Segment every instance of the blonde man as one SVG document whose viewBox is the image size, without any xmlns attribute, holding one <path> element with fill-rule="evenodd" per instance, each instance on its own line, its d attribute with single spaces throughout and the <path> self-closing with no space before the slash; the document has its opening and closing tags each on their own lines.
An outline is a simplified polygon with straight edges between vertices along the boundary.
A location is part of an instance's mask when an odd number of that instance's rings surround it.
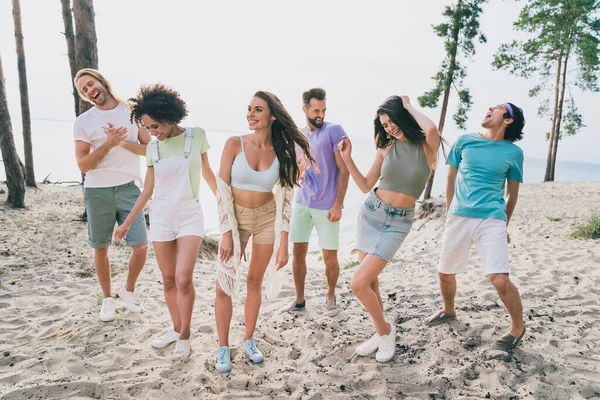
<svg viewBox="0 0 600 400">
<path fill-rule="evenodd" d="M 88 243 L 94 250 L 94 263 L 100 286 L 104 296 L 99 317 L 101 321 L 111 321 L 115 318 L 114 300 L 111 294 L 111 277 L 108 251 L 116 222 L 122 224 L 134 205 L 140 194 L 140 187 L 142 183 L 139 156 L 146 156 L 146 145 L 150 140 L 150 134 L 143 128 L 139 128 L 129 120 L 130 112 L 127 104 L 114 95 L 109 81 L 96 70 L 87 68 L 79 71 L 74 79 L 75 86 L 81 98 L 92 104 L 92 108 L 78 116 L 74 124 L 75 151 L 78 167 L 86 176 L 84 184 L 84 194 L 88 223 Z M 144 217 L 142 212 L 134 222 L 125 239 L 128 245 L 132 248 L 126 284 L 117 292 L 130 311 L 140 313 L 144 310 L 134 290 L 137 279 L 146 261 L 148 247 Z"/>
</svg>

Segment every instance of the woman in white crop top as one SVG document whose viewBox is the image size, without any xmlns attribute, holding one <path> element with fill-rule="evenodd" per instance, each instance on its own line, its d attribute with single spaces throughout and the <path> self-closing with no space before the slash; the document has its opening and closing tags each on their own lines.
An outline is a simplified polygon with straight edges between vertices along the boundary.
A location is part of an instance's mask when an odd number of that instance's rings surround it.
<svg viewBox="0 0 600 400">
<path fill-rule="evenodd" d="M 303 151 L 305 160 L 314 163 L 309 150 L 309 144 L 277 97 L 269 92 L 259 91 L 253 97 L 248 107 L 247 118 L 249 128 L 254 133 L 228 139 L 223 151 L 218 180 L 219 185 L 217 196 L 222 237 L 219 249 L 219 266 L 216 288 L 215 314 L 220 347 L 217 351 L 216 369 L 220 372 L 229 372 L 231 368 L 229 345 L 229 334 L 232 311 L 232 295 L 236 293 L 239 276 L 239 257 L 243 254 L 250 237 L 254 237 L 247 278 L 247 291 L 245 303 L 245 330 L 243 347 L 252 363 L 263 362 L 263 356 L 256 346 L 253 337 L 261 303 L 263 278 L 271 261 L 272 269 L 277 270 L 288 263 L 288 236 L 293 188 L 300 183 L 301 167 L 297 163 L 296 145 Z M 274 196 L 273 189 L 279 181 L 278 186 L 284 194 L 280 197 Z"/>
</svg>

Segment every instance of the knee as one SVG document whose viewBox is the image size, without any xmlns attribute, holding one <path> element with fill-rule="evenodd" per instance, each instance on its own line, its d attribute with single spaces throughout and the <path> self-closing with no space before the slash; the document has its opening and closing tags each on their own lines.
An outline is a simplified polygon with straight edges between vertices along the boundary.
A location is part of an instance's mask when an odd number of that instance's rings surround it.
<svg viewBox="0 0 600 400">
<path fill-rule="evenodd" d="M 107 257 L 108 255 L 109 247 L 104 247 L 106 248 L 98 248 L 94 249 L 94 253 L 96 257 Z"/>
<path fill-rule="evenodd" d="M 180 275 L 175 277 L 175 280 L 178 291 L 187 291 L 191 289 L 193 289 L 192 276 Z"/>
<path fill-rule="evenodd" d="M 167 276 L 169 277 L 163 276 L 163 279 L 164 289 L 168 291 L 169 290 L 171 290 L 176 287 L 175 277 L 173 276 Z"/>
<path fill-rule="evenodd" d="M 337 256 L 328 256 L 324 258 L 325 267 L 328 270 L 334 271 L 339 270 L 339 264 L 337 258 Z"/>
<path fill-rule="evenodd" d="M 148 249 L 148 245 L 146 244 L 143 245 L 135 246 L 132 247 L 132 251 L 135 256 L 140 257 L 144 257 L 147 255 Z"/>
<path fill-rule="evenodd" d="M 229 297 L 223 290 L 218 282 L 217 281 L 216 288 L 216 297 L 219 298 L 224 298 Z"/>
<path fill-rule="evenodd" d="M 454 282 L 455 282 L 455 275 L 453 274 L 445 274 L 440 272 L 438 275 L 440 282 L 444 284 L 450 284 Z"/>
<path fill-rule="evenodd" d="M 497 291 L 502 293 L 507 291 L 510 287 L 511 283 L 509 278 L 507 274 L 491 274 L 487 276 L 489 280 L 496 289 Z"/>
<path fill-rule="evenodd" d="M 363 281 L 359 279 L 357 279 L 353 277 L 350 283 L 351 289 L 355 296 L 359 297 L 371 286 L 371 282 L 366 283 Z"/>
<path fill-rule="evenodd" d="M 261 291 L 262 281 L 263 281 L 262 277 L 252 275 L 248 275 L 247 280 L 247 288 L 248 292 L 252 291 L 253 292 L 259 292 Z"/>
</svg>

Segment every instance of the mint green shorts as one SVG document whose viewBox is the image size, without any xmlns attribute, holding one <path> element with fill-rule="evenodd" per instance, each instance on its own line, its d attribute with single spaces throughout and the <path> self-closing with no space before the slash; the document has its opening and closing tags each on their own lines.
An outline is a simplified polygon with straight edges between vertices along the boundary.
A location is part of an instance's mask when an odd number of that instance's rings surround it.
<svg viewBox="0 0 600 400">
<path fill-rule="evenodd" d="M 112 242 L 113 231 L 116 223 L 121 224 L 123 223 L 132 209 L 140 194 L 140 190 L 133 181 L 116 187 L 98 188 L 84 188 L 84 194 L 85 204 L 88 222 L 88 244 L 93 248 L 100 249 L 108 247 Z M 147 244 L 147 237 L 144 213 L 140 212 L 133 222 L 130 229 L 127 234 L 125 240 L 128 246 L 138 246 Z"/>
<path fill-rule="evenodd" d="M 319 247 L 326 250 L 338 250 L 339 244 L 339 234 L 340 226 L 339 222 L 330 222 L 327 218 L 328 210 L 321 210 L 307 207 L 298 203 L 294 203 L 290 234 L 290 239 L 292 243 L 308 243 L 312 233 L 313 227 L 315 227 L 318 235 Z"/>
</svg>

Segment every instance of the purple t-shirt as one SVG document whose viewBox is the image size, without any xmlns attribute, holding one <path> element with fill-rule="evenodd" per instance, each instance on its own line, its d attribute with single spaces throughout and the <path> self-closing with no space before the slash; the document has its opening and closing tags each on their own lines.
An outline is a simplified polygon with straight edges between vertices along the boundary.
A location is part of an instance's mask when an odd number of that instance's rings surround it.
<svg viewBox="0 0 600 400">
<path fill-rule="evenodd" d="M 329 210 L 333 205 L 337 194 L 339 170 L 337 166 L 334 152 L 339 151 L 338 144 L 346 133 L 340 125 L 324 122 L 323 126 L 319 129 L 311 132 L 306 128 L 300 130 L 309 141 L 311 154 L 318 166 L 319 172 L 316 171 L 311 167 L 306 171 L 302 180 L 301 185 L 296 194 L 296 202 L 307 207 L 323 210 Z"/>
</svg>

